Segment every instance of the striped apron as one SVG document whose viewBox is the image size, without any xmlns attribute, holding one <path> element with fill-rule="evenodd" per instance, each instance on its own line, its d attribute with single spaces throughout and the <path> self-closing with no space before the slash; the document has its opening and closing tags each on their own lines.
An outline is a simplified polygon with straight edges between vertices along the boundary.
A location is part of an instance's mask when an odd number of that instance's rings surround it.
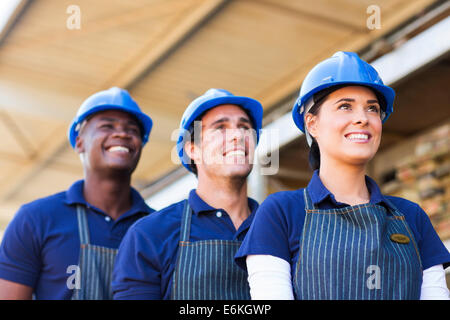
<svg viewBox="0 0 450 320">
<path fill-rule="evenodd" d="M 86 212 L 84 206 L 77 206 L 77 215 L 80 240 L 79 271 L 80 269 L 80 284 L 79 288 L 75 288 L 72 296 L 72 300 L 112 300 L 111 284 L 113 268 L 118 249 L 109 248 L 90 244 L 89 231 Z"/>
<path fill-rule="evenodd" d="M 336 209 L 324 210 L 317 209 L 311 200 L 305 187 L 304 194 L 306 209 L 305 223 L 300 241 L 300 251 L 294 278 L 294 289 L 297 299 L 316 299 L 320 300 L 329 299 L 375 299 L 385 299 L 389 300 L 406 299 L 419 299 L 422 280 L 422 267 L 420 257 L 416 243 L 403 215 L 389 202 L 390 206 L 395 209 L 389 211 L 382 206 L 370 204 L 365 204 Z"/>
<path fill-rule="evenodd" d="M 234 262 L 234 256 L 240 246 L 241 241 L 221 240 L 206 240 L 189 242 L 192 211 L 187 201 L 185 201 L 182 218 L 180 236 L 179 249 L 176 266 L 174 272 L 171 299 L 176 300 L 250 300 L 250 295 L 246 272 L 239 268 Z"/>
</svg>

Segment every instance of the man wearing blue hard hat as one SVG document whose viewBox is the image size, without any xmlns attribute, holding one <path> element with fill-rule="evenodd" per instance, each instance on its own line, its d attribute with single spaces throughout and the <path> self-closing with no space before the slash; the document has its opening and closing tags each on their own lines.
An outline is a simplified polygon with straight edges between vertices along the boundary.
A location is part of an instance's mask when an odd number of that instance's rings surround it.
<svg viewBox="0 0 450 320">
<path fill-rule="evenodd" d="M 252 159 L 261 128 L 263 108 L 259 102 L 251 98 L 236 96 L 223 89 L 210 89 L 191 103 L 183 114 L 177 146 L 178 154 L 184 167 L 198 177 L 198 187 L 190 192 L 187 199 L 171 205 L 141 220 L 130 229 L 120 246 L 114 270 L 112 285 L 115 299 L 171 299 L 182 300 L 187 299 L 219 300 L 250 299 L 246 273 L 238 268 L 234 263 L 233 257 L 249 228 L 258 205 L 256 201 L 247 197 L 247 188 L 246 179 L 252 169 Z"/>
<path fill-rule="evenodd" d="M 126 90 L 114 87 L 107 90 L 98 92 L 86 99 L 79 109 L 69 129 L 68 135 L 70 144 L 80 156 L 83 165 L 84 179 L 76 182 L 66 191 L 36 200 L 21 207 L 7 228 L 0 249 L 0 299 L 52 299 L 112 299 L 110 286 L 112 270 L 119 245 L 128 228 L 136 221 L 154 211 L 144 201 L 138 192 L 131 187 L 131 176 L 139 161 L 142 148 L 148 140 L 152 125 L 152 119 L 144 114 Z"/>
</svg>

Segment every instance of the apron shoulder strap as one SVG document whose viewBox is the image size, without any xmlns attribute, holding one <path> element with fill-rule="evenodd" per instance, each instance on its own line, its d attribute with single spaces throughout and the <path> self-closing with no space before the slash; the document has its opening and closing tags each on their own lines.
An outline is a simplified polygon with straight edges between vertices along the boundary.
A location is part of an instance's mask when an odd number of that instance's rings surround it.
<svg viewBox="0 0 450 320">
<path fill-rule="evenodd" d="M 190 206 L 188 200 L 185 200 L 184 203 L 182 215 L 181 225 L 180 234 L 180 241 L 189 241 L 190 234 L 191 218 L 192 215 Z"/>
<path fill-rule="evenodd" d="M 316 209 L 315 205 L 314 204 L 311 199 L 307 190 L 307 188 L 304 188 L 303 195 L 304 193 L 305 209 L 305 210 L 309 210 Z"/>
<path fill-rule="evenodd" d="M 390 208 L 388 209 L 394 216 L 398 216 L 400 217 L 404 216 L 393 203 L 393 202 L 386 198 L 387 197 L 383 195 L 383 199 Z"/>
<path fill-rule="evenodd" d="M 90 243 L 89 230 L 87 220 L 87 216 L 85 208 L 81 205 L 77 205 L 76 210 L 77 208 L 78 231 L 79 229 L 80 244 L 88 244 Z"/>
</svg>

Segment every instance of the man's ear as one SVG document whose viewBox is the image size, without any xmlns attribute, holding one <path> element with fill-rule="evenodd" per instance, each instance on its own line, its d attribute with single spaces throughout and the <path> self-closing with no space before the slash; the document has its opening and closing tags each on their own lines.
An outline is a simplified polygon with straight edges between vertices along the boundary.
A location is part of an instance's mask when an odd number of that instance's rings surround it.
<svg viewBox="0 0 450 320">
<path fill-rule="evenodd" d="M 317 116 L 314 115 L 310 113 L 307 113 L 304 120 L 306 129 L 310 135 L 314 138 L 318 137 L 317 136 Z"/>
<path fill-rule="evenodd" d="M 76 138 L 75 147 L 75 151 L 80 154 L 84 152 L 85 151 L 84 146 L 84 140 L 82 136 L 81 138 L 79 134 Z"/>
<path fill-rule="evenodd" d="M 189 158 L 195 162 L 196 162 L 196 157 L 197 153 L 196 150 L 197 148 L 194 142 L 190 141 L 186 141 L 186 142 L 184 145 L 184 151 Z"/>
</svg>

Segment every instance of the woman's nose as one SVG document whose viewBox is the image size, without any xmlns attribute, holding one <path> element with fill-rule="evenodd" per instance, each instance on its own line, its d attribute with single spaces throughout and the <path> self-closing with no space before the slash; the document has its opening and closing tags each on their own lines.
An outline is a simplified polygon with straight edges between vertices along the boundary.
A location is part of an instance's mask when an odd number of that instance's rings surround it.
<svg viewBox="0 0 450 320">
<path fill-rule="evenodd" d="M 357 110 L 356 112 L 355 110 L 353 121 L 354 124 L 365 125 L 368 123 L 368 118 L 364 110 Z"/>
</svg>

